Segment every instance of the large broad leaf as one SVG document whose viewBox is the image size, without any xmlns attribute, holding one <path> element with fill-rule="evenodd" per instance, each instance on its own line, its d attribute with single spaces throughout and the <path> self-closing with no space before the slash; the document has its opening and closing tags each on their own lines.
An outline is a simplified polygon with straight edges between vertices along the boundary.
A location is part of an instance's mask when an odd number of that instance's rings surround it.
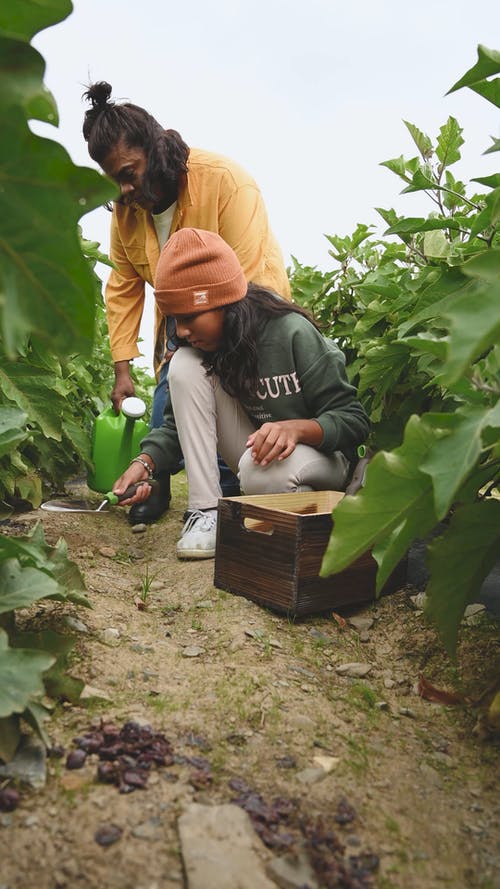
<svg viewBox="0 0 500 889">
<path fill-rule="evenodd" d="M 0 181 L 2 188 L 2 213 L 0 217 L 0 288 L 5 293 L 2 325 L 6 350 L 12 357 L 32 330 L 58 354 L 76 350 L 88 355 L 93 342 L 95 310 L 98 288 L 92 271 L 82 254 L 76 224 L 81 215 L 102 203 L 114 193 L 113 187 L 94 170 L 76 167 L 61 145 L 33 134 L 28 128 L 20 111 L 10 109 L 9 114 L 2 122 L 2 138 L 0 142 Z"/>
<path fill-rule="evenodd" d="M 51 697 L 70 701 L 75 704 L 78 702 L 85 683 L 80 679 L 70 676 L 66 672 L 67 655 L 75 645 L 76 637 L 67 635 L 63 636 L 51 630 L 44 630 L 36 633 L 20 632 L 15 632 L 9 637 L 12 648 L 20 648 L 46 651 L 57 657 L 56 662 L 44 673 L 44 682 L 46 693 Z"/>
<path fill-rule="evenodd" d="M 20 406 L 34 423 L 38 425 L 46 437 L 61 441 L 61 417 L 65 409 L 64 399 L 54 391 L 57 384 L 57 379 L 53 374 L 45 372 L 38 368 L 24 361 L 4 361 L 0 367 L 0 386 L 6 397 Z"/>
<path fill-rule="evenodd" d="M 4 406 L 0 406 L 0 456 L 10 453 L 19 443 L 26 439 L 28 434 L 26 430 L 27 414 L 17 408 Z"/>
<path fill-rule="evenodd" d="M 47 653 L 20 649 L 11 649 L 8 644 L 8 638 L 6 633 L 0 628 L 0 717 L 7 717 L 14 713 L 22 713 L 32 697 L 42 695 L 44 691 L 43 674 L 54 662 L 55 658 Z"/>
<path fill-rule="evenodd" d="M 322 576 L 338 573 L 379 542 L 383 541 L 399 527 L 398 546 L 388 546 L 383 555 L 384 576 L 388 576 L 396 566 L 401 553 L 405 551 L 416 536 L 424 536 L 437 522 L 433 504 L 431 479 L 420 471 L 419 467 L 436 440 L 436 431 L 423 419 L 413 415 L 407 423 L 403 445 L 392 452 L 380 452 L 374 457 L 367 470 L 365 486 L 354 496 L 344 498 L 334 511 L 334 528 L 324 556 L 320 572 Z"/>
<path fill-rule="evenodd" d="M 60 591 L 57 581 L 38 569 L 30 567 L 23 567 L 14 559 L 8 559 L 0 564 L 0 613 L 8 612 L 16 608 L 25 607 L 40 599 L 57 595 Z"/>
<path fill-rule="evenodd" d="M 81 592 L 85 587 L 85 583 L 78 566 L 67 558 L 67 543 L 61 538 L 54 547 L 46 543 L 42 525 L 38 522 L 29 536 L 14 538 L 0 537 L 0 565 L 12 562 L 17 562 L 25 568 L 36 569 L 37 575 L 44 576 L 52 583 L 51 592 L 47 591 L 49 587 L 44 587 L 45 591 L 43 595 L 63 601 L 68 600 L 87 607 L 91 607 L 90 603 Z"/>
<path fill-rule="evenodd" d="M 462 293 L 449 305 L 444 314 L 450 325 L 448 355 L 444 366 L 442 379 L 448 385 L 453 384 L 464 374 L 476 358 L 497 342 L 500 337 L 500 283 L 493 284 L 478 280 L 471 293 Z"/>
<path fill-rule="evenodd" d="M 58 125 L 58 113 L 56 104 L 50 92 L 44 87 L 42 82 L 45 66 L 42 56 L 32 47 L 22 42 L 8 39 L 0 34 L 0 108 L 3 116 L 7 115 L 10 107 L 21 106 L 27 118 L 40 120 L 53 125 Z"/>
<path fill-rule="evenodd" d="M 448 90 L 448 94 L 453 92 L 465 86 L 470 87 L 491 76 L 500 73 L 500 52 L 489 49 L 483 45 L 478 45 L 477 49 L 478 57 L 477 63 L 472 67 Z"/>
<path fill-rule="evenodd" d="M 0 29 L 13 38 L 28 41 L 39 31 L 60 21 L 67 17 L 73 9 L 72 3 L 68 0 L 12 0 L 12 2 L 5 2 L 0 5 Z"/>
<path fill-rule="evenodd" d="M 432 448 L 421 464 L 421 471 L 430 475 L 433 483 L 436 515 L 440 520 L 445 517 L 454 502 L 458 492 L 479 461 L 483 446 L 483 429 L 500 427 L 500 405 L 490 410 L 486 407 L 465 407 L 454 414 L 436 416 L 436 422 L 447 428 L 443 437 L 436 440 Z"/>
<path fill-rule="evenodd" d="M 489 81 L 484 81 L 474 84 L 469 88 L 489 101 L 497 107 L 500 107 L 500 78 L 496 78 L 495 80 Z"/>
<path fill-rule="evenodd" d="M 426 608 L 427 613 L 437 626 L 449 653 L 454 654 L 460 622 L 466 605 L 475 600 L 483 581 L 496 562 L 500 544 L 500 501 L 492 499 L 458 508 L 445 535 L 435 539 L 429 547 L 428 560 L 431 576 L 427 591 L 428 602 Z"/>
<path fill-rule="evenodd" d="M 461 229 L 458 221 L 452 218 L 438 218 L 408 217 L 397 222 L 386 230 L 385 234 L 405 234 L 444 229 L 455 230 Z"/>
</svg>

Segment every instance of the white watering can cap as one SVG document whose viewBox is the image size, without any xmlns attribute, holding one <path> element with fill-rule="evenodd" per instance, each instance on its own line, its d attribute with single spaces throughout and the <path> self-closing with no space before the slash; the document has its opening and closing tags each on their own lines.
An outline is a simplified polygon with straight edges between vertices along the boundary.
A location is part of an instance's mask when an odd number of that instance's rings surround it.
<svg viewBox="0 0 500 889">
<path fill-rule="evenodd" d="M 122 413 L 128 418 L 137 419 L 141 418 L 146 413 L 146 405 L 144 401 L 137 397 L 130 396 L 123 399 L 121 406 Z"/>
</svg>

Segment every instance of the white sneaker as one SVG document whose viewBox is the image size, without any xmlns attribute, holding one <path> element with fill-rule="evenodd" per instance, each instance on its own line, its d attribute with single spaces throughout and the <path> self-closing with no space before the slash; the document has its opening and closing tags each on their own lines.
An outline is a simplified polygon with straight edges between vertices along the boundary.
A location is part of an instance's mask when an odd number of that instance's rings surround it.
<svg viewBox="0 0 500 889">
<path fill-rule="evenodd" d="M 216 544 L 217 510 L 204 511 L 194 510 L 189 516 L 182 530 L 176 549 L 178 558 L 197 559 L 214 558 Z"/>
</svg>

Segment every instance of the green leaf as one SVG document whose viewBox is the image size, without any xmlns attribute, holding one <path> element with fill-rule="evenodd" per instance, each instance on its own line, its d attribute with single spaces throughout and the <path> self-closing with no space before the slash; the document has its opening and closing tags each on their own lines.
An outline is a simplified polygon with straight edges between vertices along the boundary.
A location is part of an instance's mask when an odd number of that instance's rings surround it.
<svg viewBox="0 0 500 889">
<path fill-rule="evenodd" d="M 0 406 L 0 456 L 7 454 L 21 442 L 26 439 L 28 434 L 26 430 L 27 416 L 25 412 L 16 408 Z"/>
<path fill-rule="evenodd" d="M 470 89 L 477 93 L 497 107 L 500 107 L 500 79 L 496 78 L 495 80 L 489 81 L 482 81 L 471 86 Z"/>
<path fill-rule="evenodd" d="M 0 759 L 7 764 L 12 759 L 17 749 L 21 736 L 19 715 L 11 715 L 10 717 L 0 718 Z"/>
<path fill-rule="evenodd" d="M 472 300 L 469 293 L 459 294 L 443 313 L 450 323 L 448 356 L 443 368 L 443 382 L 449 386 L 460 378 L 467 370 L 475 359 L 498 341 L 500 337 L 500 283 L 495 284 L 477 281 Z"/>
<path fill-rule="evenodd" d="M 445 124 L 440 129 L 440 133 L 437 141 L 436 154 L 441 162 L 441 169 L 448 167 L 457 162 L 461 156 L 459 148 L 465 143 L 462 137 L 463 131 L 454 117 L 450 116 Z"/>
<path fill-rule="evenodd" d="M 443 259 L 449 256 L 452 252 L 452 248 L 443 231 L 439 231 L 426 231 L 424 235 L 422 249 L 425 256 L 430 259 Z"/>
<path fill-rule="evenodd" d="M 59 124 L 57 107 L 54 99 L 42 82 L 45 66 L 44 60 L 34 48 L 24 43 L 11 40 L 0 35 L 0 109 L 3 117 L 9 114 L 10 107 L 21 106 L 27 119 L 37 119 L 56 126 Z"/>
<path fill-rule="evenodd" d="M 500 188 L 497 188 L 487 195 L 484 201 L 485 205 L 484 209 L 477 215 L 471 228 L 471 235 L 475 235 L 487 230 L 492 227 L 496 227 L 500 221 Z"/>
<path fill-rule="evenodd" d="M 8 612 L 16 608 L 25 607 L 42 598 L 51 597 L 60 592 L 57 582 L 42 571 L 31 567 L 23 567 L 14 559 L 9 558 L 0 564 L 0 613 Z"/>
<path fill-rule="evenodd" d="M 495 153 L 496 152 L 500 151 L 500 139 L 494 138 L 496 137 L 491 136 L 490 138 L 492 139 L 493 143 L 490 147 L 483 152 L 483 154 Z"/>
<path fill-rule="evenodd" d="M 410 185 L 403 189 L 401 193 L 404 194 L 422 190 L 435 190 L 438 186 L 437 182 L 425 171 L 420 167 L 414 174 Z"/>
<path fill-rule="evenodd" d="M 66 18 L 72 11 L 72 3 L 68 0 L 14 0 L 16 1 L 0 4 L 0 29 L 13 38 L 29 41 L 38 32 Z"/>
<path fill-rule="evenodd" d="M 470 180 L 472 181 L 493 189 L 500 187 L 500 173 L 495 173 L 491 175 L 486 177 L 480 177 Z"/>
<path fill-rule="evenodd" d="M 461 272 L 465 275 L 472 278 L 479 278 L 492 283 L 498 283 L 500 280 L 500 249 L 490 249 L 482 252 L 478 255 L 469 260 L 461 266 Z"/>
<path fill-rule="evenodd" d="M 334 528 L 324 556 L 320 572 L 322 576 L 338 573 L 378 543 L 385 540 L 397 528 L 402 527 L 397 547 L 390 548 L 383 562 L 384 576 L 388 576 L 398 563 L 402 548 L 411 545 L 412 535 L 425 536 L 426 530 L 438 523 L 434 510 L 431 479 L 420 471 L 419 466 L 435 442 L 435 431 L 422 419 L 414 415 L 407 422 L 403 444 L 392 452 L 380 451 L 368 466 L 365 486 L 353 497 L 345 497 L 333 512 Z"/>
<path fill-rule="evenodd" d="M 395 173 L 407 182 L 411 182 L 410 177 L 407 172 L 407 167 L 405 159 L 402 155 L 399 158 L 390 159 L 380 163 L 381 166 L 385 166 L 390 170 Z"/>
<path fill-rule="evenodd" d="M 436 514 L 439 520 L 444 518 L 455 501 L 458 492 L 478 463 L 482 450 L 482 440 L 483 430 L 500 422 L 500 408 L 490 410 L 485 407 L 473 407 L 467 406 L 451 415 L 436 415 L 435 419 L 436 425 L 442 425 L 444 436 L 435 440 L 435 444 L 421 463 L 421 471 L 428 474 L 432 479 Z M 442 422 L 444 417 L 446 426 Z"/>
<path fill-rule="evenodd" d="M 0 629 L 0 717 L 7 717 L 14 713 L 22 713 L 32 697 L 42 695 L 44 691 L 42 673 L 54 663 L 55 658 L 46 653 L 20 649 L 11 649 L 8 644 L 8 638 L 4 630 Z"/>
<path fill-rule="evenodd" d="M 430 137 L 425 134 L 413 124 L 406 121 L 403 121 L 424 160 L 428 160 L 432 155 L 434 150 Z"/>
<path fill-rule="evenodd" d="M 454 84 L 448 91 L 449 94 L 465 86 L 471 86 L 493 75 L 500 73 L 500 52 L 489 49 L 481 44 L 477 46 L 478 59 L 477 63 L 466 72 L 461 79 Z"/>
<path fill-rule="evenodd" d="M 457 508 L 452 517 L 449 528 L 445 535 L 435 539 L 430 545 L 428 551 L 428 561 L 431 577 L 427 590 L 427 602 L 426 611 L 431 620 L 436 624 L 447 650 L 452 656 L 455 652 L 460 622 L 466 606 L 476 599 L 483 581 L 495 564 L 498 555 L 500 540 L 500 501 L 491 499 Z"/>
<path fill-rule="evenodd" d="M 44 724 L 51 715 L 49 710 L 39 702 L 31 700 L 27 705 L 22 715 L 24 720 L 32 727 L 47 748 L 51 747 L 51 740 L 45 728 Z"/>
<path fill-rule="evenodd" d="M 413 233 L 440 230 L 444 229 L 455 230 L 460 230 L 459 222 L 450 217 L 445 219 L 441 218 L 406 217 L 397 222 L 385 231 L 386 235 L 392 234 Z"/>
<path fill-rule="evenodd" d="M 29 417 L 31 423 L 37 423 L 47 437 L 61 441 L 61 420 L 65 407 L 65 400 L 54 391 L 56 387 L 57 379 L 53 374 L 43 372 L 37 367 L 21 361 L 16 362 L 3 361 L 0 367 L 0 386 L 6 397 L 20 406 Z"/>
<path fill-rule="evenodd" d="M 81 354 L 89 354 L 93 340 L 97 285 L 92 271 L 82 254 L 77 233 L 77 222 L 81 215 L 102 203 L 114 193 L 114 187 L 94 170 L 74 166 L 64 148 L 56 143 L 33 134 L 27 127 L 19 109 L 13 107 L 2 121 L 2 138 L 0 142 L 0 181 L 3 211 L 0 217 L 0 287 L 4 293 L 4 305 L 1 319 L 6 350 L 12 357 L 32 330 L 58 354 L 77 349 Z"/>
</svg>

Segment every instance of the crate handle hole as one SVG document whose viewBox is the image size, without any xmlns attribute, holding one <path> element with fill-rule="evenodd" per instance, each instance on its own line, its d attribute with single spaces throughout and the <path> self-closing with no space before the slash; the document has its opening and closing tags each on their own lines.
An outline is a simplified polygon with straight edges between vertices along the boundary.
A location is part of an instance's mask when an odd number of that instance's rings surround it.
<svg viewBox="0 0 500 889">
<path fill-rule="evenodd" d="M 271 536 L 274 532 L 274 527 L 271 523 L 264 521 L 256 519 L 248 518 L 244 518 L 243 522 L 243 526 L 245 530 L 255 532 L 269 536 Z"/>
</svg>

